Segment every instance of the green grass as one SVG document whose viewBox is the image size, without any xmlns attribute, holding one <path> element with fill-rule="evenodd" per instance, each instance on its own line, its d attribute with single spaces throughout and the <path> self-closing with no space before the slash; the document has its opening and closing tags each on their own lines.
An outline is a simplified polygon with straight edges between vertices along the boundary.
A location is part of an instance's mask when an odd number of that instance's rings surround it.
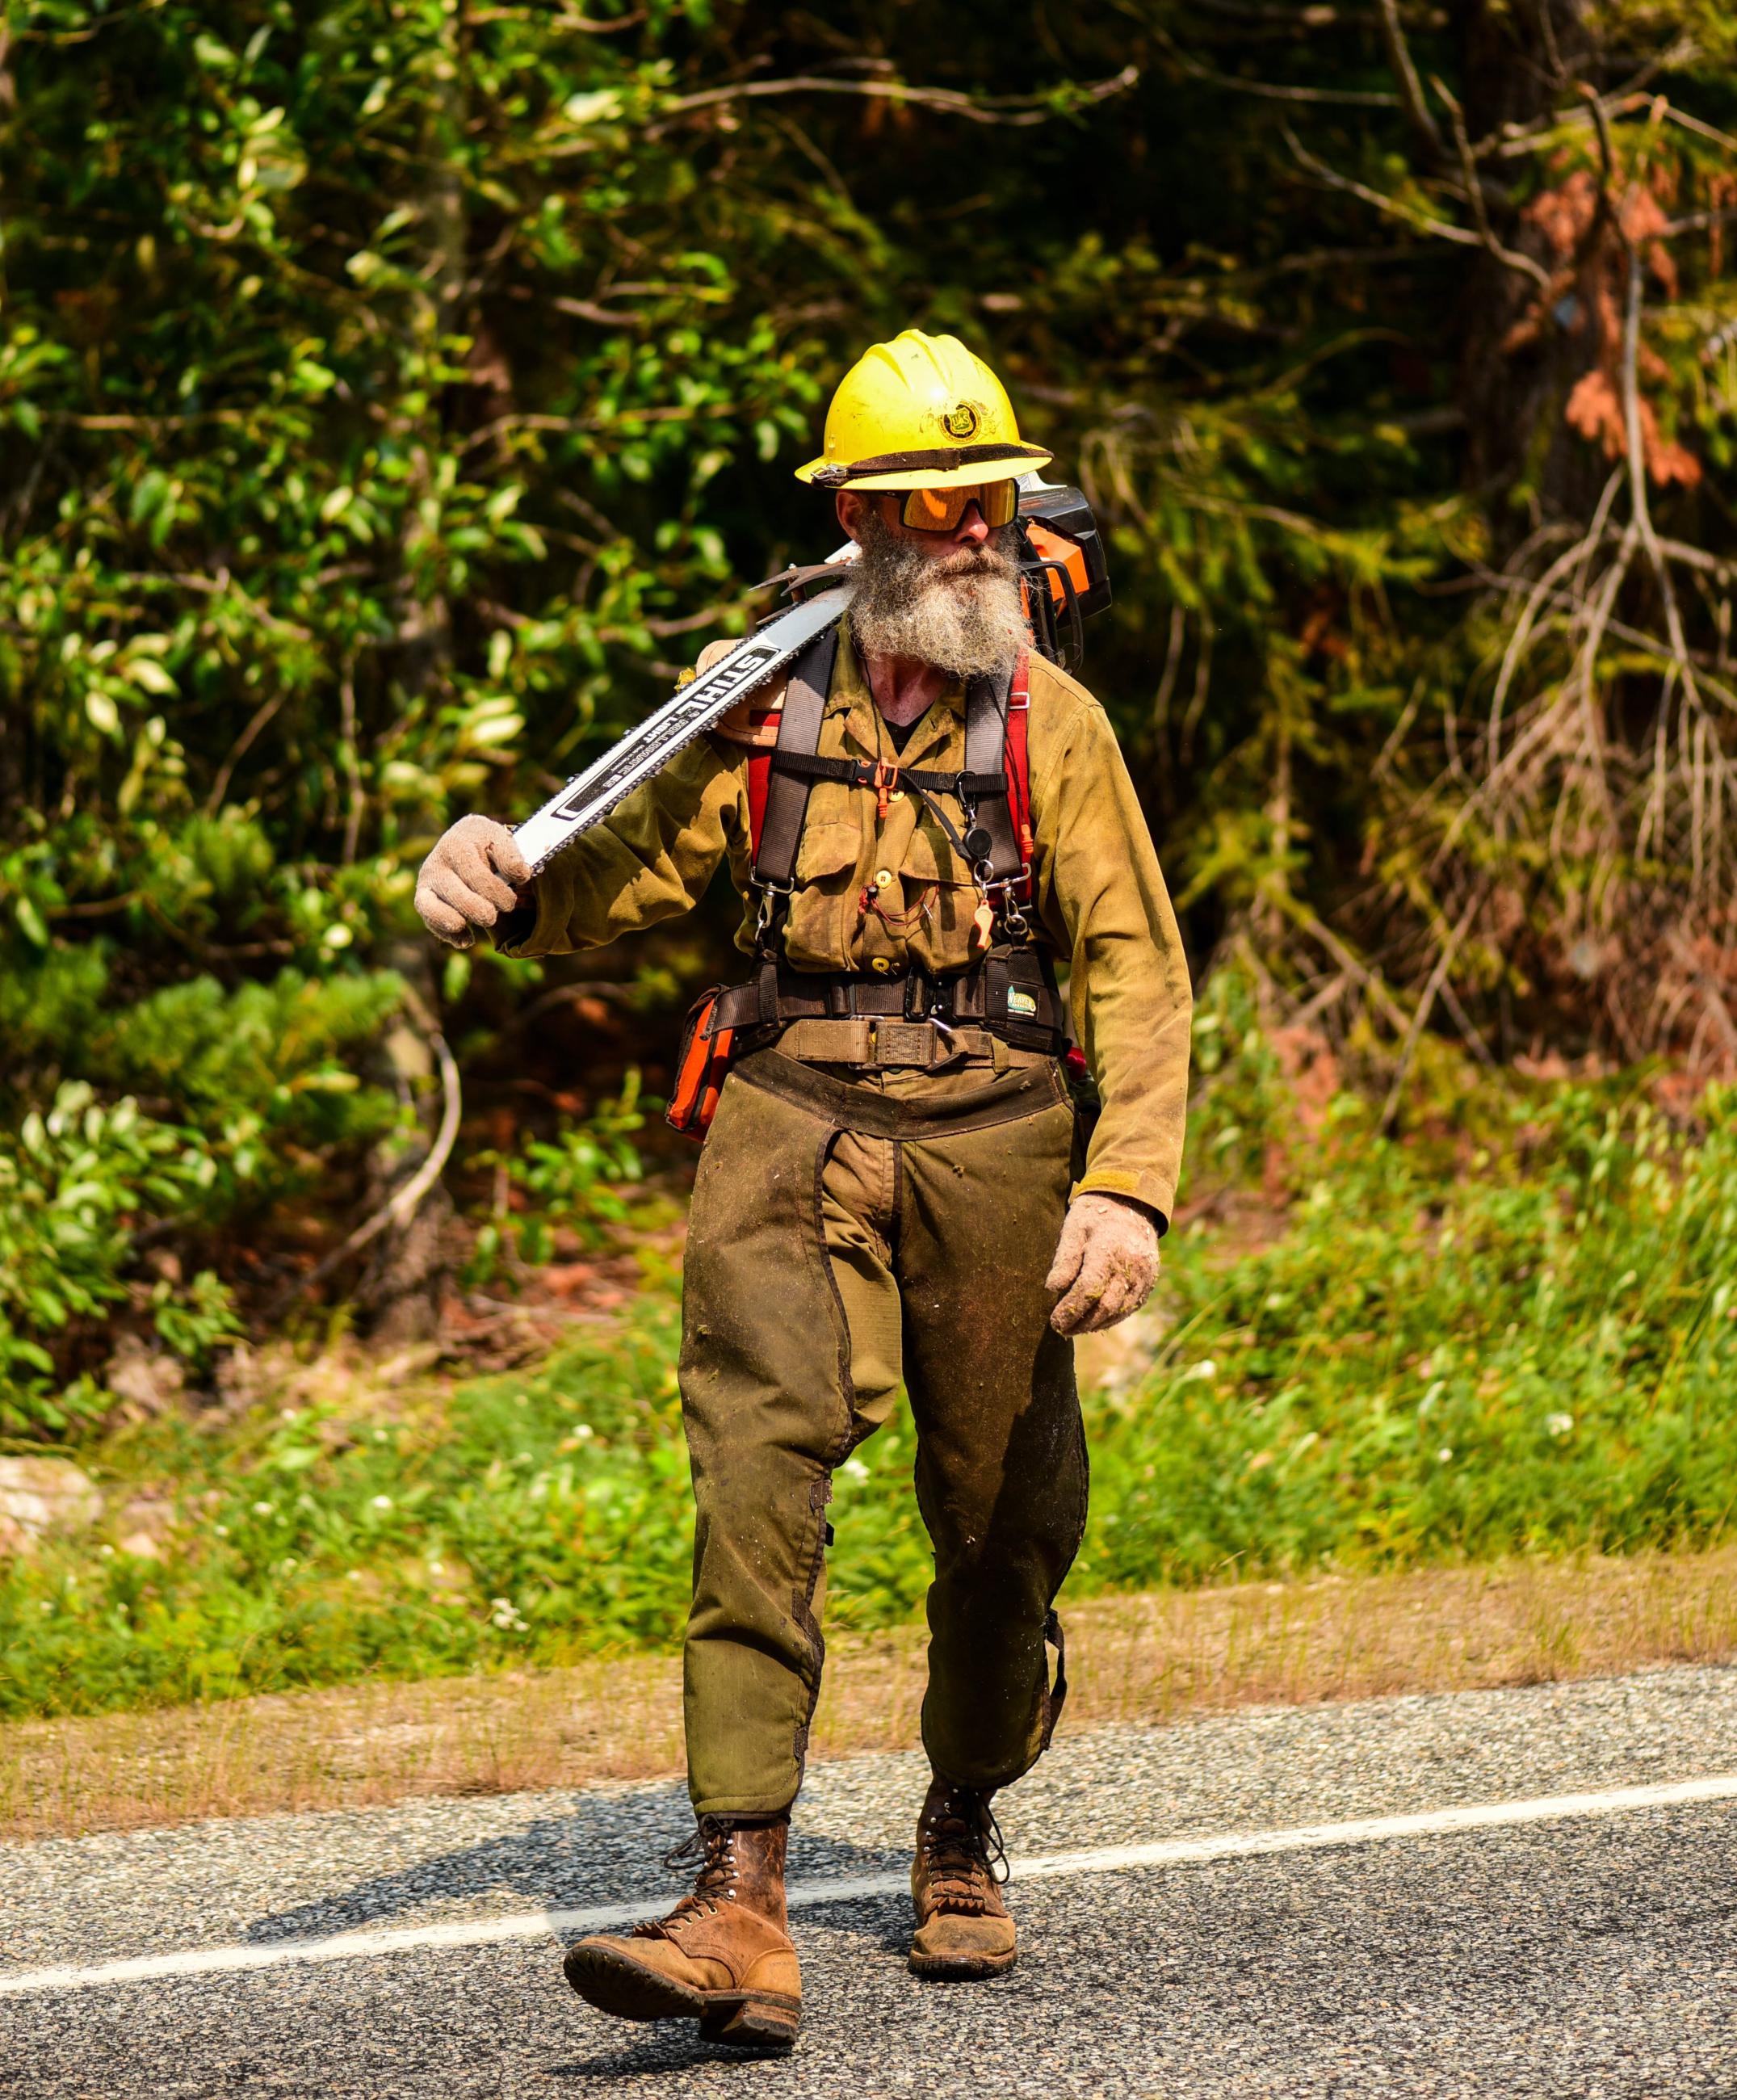
<svg viewBox="0 0 1737 2100">
<path fill-rule="evenodd" d="M 1737 1493 L 1737 1095 L 1710 1092 L 1691 1129 L 1669 1126 L 1635 1083 L 1481 1098 L 1479 1149 L 1452 1132 L 1397 1142 L 1375 1135 L 1366 1105 L 1342 1096 L 1312 1137 L 1290 1128 L 1283 1161 L 1297 1195 L 1278 1238 L 1235 1259 L 1210 1224 L 1166 1242 L 1165 1339 L 1150 1374 L 1119 1397 L 1087 1396 L 1094 1508 L 1076 1588 L 1131 1588 L 1331 1566 L 1374 1568 L 1530 1551 L 1708 1545 L 1725 1533 Z M 351 1392 L 218 1427 L 176 1417 L 117 1437 L 80 1454 L 110 1481 L 174 1480 L 183 1520 L 161 1560 L 116 1551 L 117 1526 L 0 1573 L 0 1712 L 87 1711 L 383 1674 L 409 1678 L 675 1641 L 686 1596 L 690 1504 L 675 1388 L 677 1282 L 653 1262 L 632 1317 L 572 1342 L 535 1371 L 399 1396 Z M 905 1619 L 920 1604 L 928 1558 L 909 1486 L 913 1437 L 902 1414 L 838 1477 L 833 1616 L 859 1627 Z M 1227 1150 L 1223 1105 L 1202 1121 L 1201 1144 Z"/>
</svg>

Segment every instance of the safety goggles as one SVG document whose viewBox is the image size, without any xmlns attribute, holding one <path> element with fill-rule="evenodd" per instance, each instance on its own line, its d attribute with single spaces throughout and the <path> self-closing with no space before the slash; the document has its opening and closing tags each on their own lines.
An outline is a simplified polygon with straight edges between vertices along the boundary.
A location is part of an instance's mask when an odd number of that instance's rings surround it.
<svg viewBox="0 0 1737 2100">
<path fill-rule="evenodd" d="M 900 500 L 902 522 L 907 528 L 919 532 L 941 533 L 955 531 L 972 505 L 976 503 L 986 526 L 995 531 L 1007 526 L 1015 516 L 1018 498 L 1017 483 L 1013 479 L 1003 479 L 972 485 L 885 492 Z"/>
</svg>

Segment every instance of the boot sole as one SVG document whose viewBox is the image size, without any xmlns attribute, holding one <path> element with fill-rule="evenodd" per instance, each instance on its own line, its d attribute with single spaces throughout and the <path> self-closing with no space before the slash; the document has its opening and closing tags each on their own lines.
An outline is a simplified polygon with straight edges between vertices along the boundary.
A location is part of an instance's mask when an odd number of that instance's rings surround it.
<svg viewBox="0 0 1737 2100">
<path fill-rule="evenodd" d="M 1017 1960 L 1017 1948 L 1003 1954 L 950 1957 L 925 1955 L 912 1950 L 908 1957 L 909 1972 L 921 1980 L 933 1982 L 966 1982 L 982 1980 L 1007 1972 Z"/>
<path fill-rule="evenodd" d="M 570 1949 L 563 1961 L 563 1972 L 572 1988 L 589 2005 L 615 2017 L 641 2023 L 683 2018 L 698 2019 L 703 2039 L 756 2049 L 787 2051 L 793 2046 L 800 2025 L 800 1999 L 778 1993 L 708 1992 L 687 1986 L 612 1951 L 581 1945 Z"/>
</svg>

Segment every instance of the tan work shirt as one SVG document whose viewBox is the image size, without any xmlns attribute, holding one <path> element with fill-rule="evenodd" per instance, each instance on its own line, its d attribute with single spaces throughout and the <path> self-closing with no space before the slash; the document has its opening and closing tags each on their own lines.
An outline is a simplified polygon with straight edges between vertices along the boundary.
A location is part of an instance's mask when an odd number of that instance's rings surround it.
<svg viewBox="0 0 1737 2100">
<path fill-rule="evenodd" d="M 1037 927 L 1059 962 L 1067 965 L 1074 1024 L 1104 1104 L 1078 1189 L 1133 1197 L 1169 1219 L 1175 1198 L 1184 1121 L 1192 1002 L 1188 974 L 1171 905 L 1126 769 L 1104 711 L 1079 685 L 1034 651 L 1030 658 L 1029 736 Z M 686 910 L 698 902 L 724 855 L 746 907 L 736 945 L 752 955 L 757 904 L 750 893 L 749 750 L 726 729 L 688 747 L 549 865 L 500 942 L 511 955 L 558 954 L 606 942 Z M 825 779 L 812 786 L 783 937 L 787 960 L 795 969 L 893 975 L 916 968 L 936 975 L 963 970 L 978 959 L 970 942 L 978 898 L 968 867 L 915 795 L 894 794 L 882 819 L 874 792 Z M 893 759 L 910 768 L 955 773 L 964 765 L 963 686 L 950 686 L 895 752 L 849 638 L 846 618 L 818 746 L 822 756 Z M 775 704 L 777 691 L 754 696 L 756 709 Z"/>
</svg>

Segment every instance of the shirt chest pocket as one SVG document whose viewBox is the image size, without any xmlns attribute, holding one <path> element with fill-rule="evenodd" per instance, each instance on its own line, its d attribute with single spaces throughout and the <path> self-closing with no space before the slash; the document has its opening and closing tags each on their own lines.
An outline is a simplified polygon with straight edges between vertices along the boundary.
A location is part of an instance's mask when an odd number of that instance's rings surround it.
<svg viewBox="0 0 1737 2100">
<path fill-rule="evenodd" d="M 901 858 L 900 871 L 907 889 L 929 885 L 974 890 L 972 872 L 963 857 L 942 833 L 932 817 L 926 817 L 914 832 Z"/>
<path fill-rule="evenodd" d="M 788 904 L 785 946 L 788 959 L 799 967 L 836 969 L 848 967 L 846 909 L 853 923 L 857 916 L 855 902 L 862 847 L 858 827 L 854 822 L 813 821 L 812 814 L 803 827 L 796 861 L 794 892 Z"/>
<path fill-rule="evenodd" d="M 906 911 L 921 914 L 921 942 L 936 966 L 962 968 L 972 959 L 971 935 L 979 896 L 968 865 L 930 816 L 917 826 L 897 862 Z"/>
</svg>

